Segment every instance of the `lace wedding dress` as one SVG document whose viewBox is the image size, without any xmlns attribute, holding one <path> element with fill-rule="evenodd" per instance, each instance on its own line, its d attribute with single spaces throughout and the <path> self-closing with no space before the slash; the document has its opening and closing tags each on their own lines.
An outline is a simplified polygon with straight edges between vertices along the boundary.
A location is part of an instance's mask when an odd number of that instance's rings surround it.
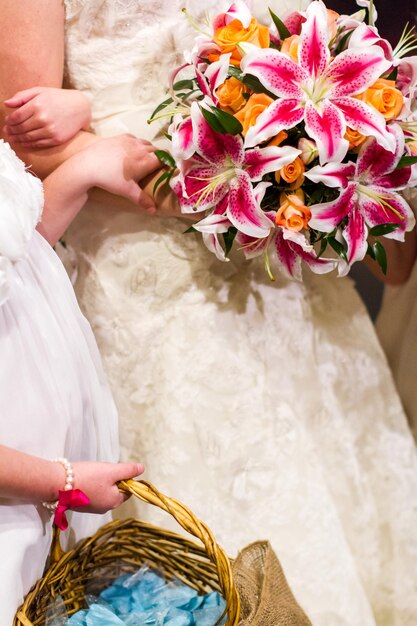
<svg viewBox="0 0 417 626">
<path fill-rule="evenodd" d="M 261 264 L 242 262 L 239 258 L 223 265 L 204 248 L 199 236 L 182 234 L 187 225 L 178 220 L 106 210 L 90 202 L 70 228 L 67 239 L 78 255 L 77 296 L 95 332 L 120 414 L 123 455 L 144 461 L 147 477 L 162 491 L 184 502 L 214 530 L 219 541 L 232 554 L 252 540 L 268 538 L 276 549 L 294 592 L 316 626 L 402 626 L 415 624 L 417 609 L 417 455 L 385 359 L 369 319 L 350 280 L 306 274 L 303 285 L 280 279 L 270 283 Z M 180 10 L 183 3 L 177 0 L 67 0 L 66 37 L 68 83 L 92 96 L 94 132 L 104 136 L 128 131 L 152 140 L 157 130 L 145 123 L 151 111 L 164 96 L 170 69 L 181 61 L 180 51 L 189 44 L 191 35 Z M 144 505 L 139 515 L 166 528 L 171 523 L 167 516 Z"/>
<path fill-rule="evenodd" d="M 42 193 L 40 181 L 26 172 L 24 166 L 4 143 L 0 142 L 0 409 L 0 444 L 47 459 L 66 457 L 72 460 L 117 460 L 117 415 L 104 375 L 93 334 L 78 305 L 65 269 L 50 246 L 35 229 L 42 209 Z M 42 574 L 50 546 L 52 531 L 52 517 L 44 507 L 0 497 L 0 625 L 11 626 L 16 610 L 31 587 Z M 107 520 L 104 516 L 72 513 L 70 539 L 89 536 Z"/>
</svg>

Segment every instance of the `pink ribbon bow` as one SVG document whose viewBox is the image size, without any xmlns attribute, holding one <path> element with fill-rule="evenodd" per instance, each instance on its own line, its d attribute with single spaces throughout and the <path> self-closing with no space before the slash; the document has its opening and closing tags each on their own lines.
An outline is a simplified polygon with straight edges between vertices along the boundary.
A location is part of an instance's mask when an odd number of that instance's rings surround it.
<svg viewBox="0 0 417 626">
<path fill-rule="evenodd" d="M 66 530 L 68 527 L 68 523 L 66 515 L 66 510 L 87 506 L 90 502 L 90 500 L 86 494 L 80 489 L 70 489 L 72 490 L 58 492 L 58 504 L 54 516 L 54 524 L 61 530 Z"/>
</svg>

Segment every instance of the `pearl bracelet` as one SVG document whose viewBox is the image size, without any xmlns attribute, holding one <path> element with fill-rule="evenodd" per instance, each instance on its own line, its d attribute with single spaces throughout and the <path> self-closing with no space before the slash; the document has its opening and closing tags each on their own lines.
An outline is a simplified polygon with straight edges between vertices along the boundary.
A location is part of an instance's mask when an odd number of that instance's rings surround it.
<svg viewBox="0 0 417 626">
<path fill-rule="evenodd" d="M 72 464 L 64 457 L 58 457 L 60 458 L 53 459 L 52 462 L 56 462 L 61 464 L 64 467 L 66 475 L 65 484 L 63 490 L 68 491 L 73 489 L 74 479 Z M 51 511 L 56 511 L 58 504 L 58 500 L 52 502 L 42 502 L 42 505 L 47 509 Z"/>
</svg>

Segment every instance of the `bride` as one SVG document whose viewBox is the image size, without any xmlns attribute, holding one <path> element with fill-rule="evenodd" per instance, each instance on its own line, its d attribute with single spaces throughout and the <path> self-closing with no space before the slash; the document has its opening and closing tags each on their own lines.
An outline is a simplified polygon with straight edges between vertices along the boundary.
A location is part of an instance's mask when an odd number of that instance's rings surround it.
<svg viewBox="0 0 417 626">
<path fill-rule="evenodd" d="M 411 626 L 417 613 L 417 535 L 416 451 L 384 357 L 367 314 L 350 280 L 306 273 L 302 285 L 279 278 L 272 284 L 260 265 L 236 259 L 223 265 L 205 250 L 197 235 L 183 234 L 187 226 L 182 220 L 123 210 L 127 206 L 116 198 L 90 201 L 70 227 L 66 240 L 77 253 L 78 273 L 75 287 L 81 304 L 94 329 L 121 418 L 121 436 L 125 459 L 138 455 L 147 467 L 147 475 L 162 491 L 183 501 L 214 530 L 218 539 L 232 555 L 251 540 L 269 538 L 278 553 L 295 594 L 316 626 Z M 65 0 L 65 16 L 55 0 L 41 3 L 7 1 L 8 14 L 26 42 L 21 53 L 27 68 L 26 79 L 8 90 L 40 84 L 59 85 L 65 43 L 66 83 L 87 95 L 93 107 L 92 128 L 99 137 L 129 132 L 156 142 L 156 129 L 145 122 L 165 93 L 169 70 L 181 61 L 181 53 L 193 36 L 182 14 L 180 0 Z M 62 148 L 26 152 L 25 159 L 40 173 L 93 139 L 82 133 Z M 169 521 L 144 507 L 139 515 L 165 527 Z M 28 52 L 28 42 L 42 40 L 43 71 L 39 57 Z M 274 10 L 279 13 L 295 4 L 276 0 Z M 5 33 L 2 48 L 15 45 L 16 36 Z"/>
</svg>

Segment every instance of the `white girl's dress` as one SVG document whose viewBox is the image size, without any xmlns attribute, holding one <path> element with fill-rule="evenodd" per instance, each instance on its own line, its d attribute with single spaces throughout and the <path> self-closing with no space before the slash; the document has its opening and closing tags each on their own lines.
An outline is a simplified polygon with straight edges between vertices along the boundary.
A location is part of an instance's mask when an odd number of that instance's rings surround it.
<svg viewBox="0 0 417 626">
<path fill-rule="evenodd" d="M 40 217 L 43 202 L 41 183 L 27 172 L 7 144 L 0 143 L 0 440 L 1 444 L 47 459 L 64 456 L 71 460 L 114 460 L 118 458 L 117 435 L 117 413 L 103 373 L 97 348 L 90 326 L 80 311 L 69 279 L 60 261 L 50 246 L 34 228 Z M 50 545 L 52 525 L 51 516 L 43 507 L 0 498 L 0 626 L 11 626 L 17 608 L 30 588 L 42 574 Z M 68 534 L 77 539 L 91 534 L 105 521 L 102 516 L 73 513 Z"/>
<path fill-rule="evenodd" d="M 162 491 L 184 502 L 213 529 L 220 543 L 232 554 L 252 540 L 270 538 L 295 593 L 315 626 L 414 626 L 417 622 L 417 461 L 416 450 L 385 359 L 368 316 L 349 279 L 306 274 L 303 285 L 279 279 L 270 283 L 261 264 L 238 261 L 222 264 L 204 248 L 200 235 L 182 234 L 188 225 L 179 220 L 124 213 L 116 204 L 111 212 L 91 202 L 71 225 L 66 242 L 78 253 L 77 296 L 95 332 L 119 412 L 124 457 L 140 458 L 145 464 L 148 478 Z M 127 131 L 152 140 L 158 129 L 145 123 L 152 110 L 163 99 L 170 70 L 181 63 L 181 53 L 193 37 L 181 12 L 181 0 L 66 0 L 66 36 L 67 71 L 69 83 L 92 96 L 94 130 L 103 137 Z M 140 515 L 167 528 L 171 522 L 167 515 L 143 504 Z M 224 6 L 224 2 L 212 0 L 209 5 Z M 279 0 L 271 6 L 280 15 Z"/>
</svg>

